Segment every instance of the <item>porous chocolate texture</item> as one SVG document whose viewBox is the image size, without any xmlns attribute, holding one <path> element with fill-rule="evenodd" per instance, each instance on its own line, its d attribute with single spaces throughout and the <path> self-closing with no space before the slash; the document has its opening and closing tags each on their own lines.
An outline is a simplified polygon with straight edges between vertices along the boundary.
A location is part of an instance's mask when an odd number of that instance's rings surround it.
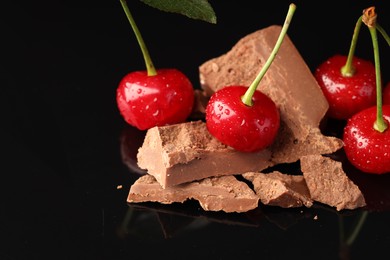
<svg viewBox="0 0 390 260">
<path fill-rule="evenodd" d="M 349 179 L 342 167 L 342 163 L 325 156 L 317 155 L 303 156 L 300 161 L 301 165 L 301 169 L 309 190 L 311 198 L 315 201 L 334 207 L 339 211 L 345 209 L 354 209 L 366 206 L 365 198 L 358 186 Z"/>
<path fill-rule="evenodd" d="M 302 207 L 303 206 L 310 207 L 313 205 L 313 201 L 310 196 L 310 194 L 305 181 L 302 175 L 293 175 L 282 173 L 278 171 L 274 171 L 270 173 L 256 173 L 252 172 L 244 173 L 242 176 L 253 184 L 253 187 L 263 205 L 278 206 L 284 208 Z"/>
</svg>

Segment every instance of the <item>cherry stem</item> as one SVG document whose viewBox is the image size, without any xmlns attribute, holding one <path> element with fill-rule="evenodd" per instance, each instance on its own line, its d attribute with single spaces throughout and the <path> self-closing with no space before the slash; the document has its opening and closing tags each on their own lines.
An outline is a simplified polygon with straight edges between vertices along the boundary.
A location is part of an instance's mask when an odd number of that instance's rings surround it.
<svg viewBox="0 0 390 260">
<path fill-rule="evenodd" d="M 350 246 L 350 244 L 351 246 L 357 237 L 368 215 L 368 211 L 363 211 L 353 231 L 350 235 L 346 241 L 346 244 Z"/>
<path fill-rule="evenodd" d="M 261 80 L 270 66 L 274 59 L 278 51 L 287 32 L 287 30 L 291 22 L 294 13 L 296 9 L 296 5 L 292 3 L 289 7 L 287 15 L 281 31 L 276 43 L 269 57 L 259 73 L 258 74 L 255 79 L 241 98 L 242 102 L 246 105 L 248 106 L 252 106 L 253 104 L 252 98 Z"/>
<path fill-rule="evenodd" d="M 380 60 L 379 49 L 378 45 L 377 32 L 376 20 L 377 16 L 375 12 L 375 7 L 371 7 L 364 10 L 363 17 L 363 21 L 367 26 L 371 35 L 372 42 L 373 46 L 375 66 L 376 80 L 376 93 L 377 113 L 377 117 L 373 127 L 376 131 L 383 132 L 389 127 L 383 117 L 382 104 L 382 92 L 381 79 Z"/>
<path fill-rule="evenodd" d="M 359 34 L 362 22 L 362 16 L 360 16 L 357 21 L 355 26 L 348 55 L 347 58 L 346 64 L 341 68 L 341 74 L 345 77 L 352 77 L 355 73 L 355 68 L 354 68 L 352 63 L 356 47 Z"/>
<path fill-rule="evenodd" d="M 351 247 L 358 236 L 368 216 L 368 211 L 362 211 L 358 219 L 356 219 L 353 228 L 352 232 L 348 232 L 348 236 L 346 239 L 347 231 L 346 233 L 346 228 L 344 224 L 344 218 L 343 216 L 339 216 L 339 226 L 340 234 L 339 232 L 340 244 L 340 259 L 349 259 L 349 252 Z"/>
<path fill-rule="evenodd" d="M 123 9 L 128 19 L 137 39 L 139 45 L 143 54 L 148 76 L 153 76 L 157 75 L 157 72 L 152 61 L 147 48 L 142 37 L 140 32 L 130 11 L 127 5 L 127 4 L 126 0 L 120 0 Z"/>
<path fill-rule="evenodd" d="M 346 63 L 341 69 L 341 74 L 345 77 L 351 77 L 355 74 L 355 69 L 352 64 L 358 39 L 363 17 L 365 15 L 361 15 L 358 19 L 355 26 L 348 55 Z M 375 25 L 376 29 L 380 32 L 389 45 L 390 45 L 390 38 L 383 28 L 375 21 Z"/>
<path fill-rule="evenodd" d="M 377 29 L 382 35 L 390 47 L 390 38 L 389 36 L 382 27 L 378 24 L 376 24 L 376 27 Z"/>
</svg>

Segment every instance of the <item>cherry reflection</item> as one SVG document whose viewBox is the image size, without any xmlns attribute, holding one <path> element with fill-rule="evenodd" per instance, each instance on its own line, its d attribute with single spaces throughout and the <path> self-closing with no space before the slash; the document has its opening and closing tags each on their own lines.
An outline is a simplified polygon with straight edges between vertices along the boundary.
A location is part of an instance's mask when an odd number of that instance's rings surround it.
<svg viewBox="0 0 390 260">
<path fill-rule="evenodd" d="M 122 161 L 129 169 L 133 173 L 140 175 L 146 174 L 146 170 L 140 168 L 137 163 L 137 157 L 138 149 L 142 146 L 146 131 L 143 131 L 129 125 L 125 125 L 127 126 L 122 130 L 120 137 L 120 150 Z"/>
</svg>

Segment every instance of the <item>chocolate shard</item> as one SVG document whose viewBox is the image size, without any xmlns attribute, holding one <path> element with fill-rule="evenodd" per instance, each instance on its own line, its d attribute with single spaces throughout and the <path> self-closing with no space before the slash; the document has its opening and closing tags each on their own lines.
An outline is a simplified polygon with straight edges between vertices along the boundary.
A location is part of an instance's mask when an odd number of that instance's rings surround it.
<svg viewBox="0 0 390 260">
<path fill-rule="evenodd" d="M 278 206 L 284 208 L 300 207 L 303 206 L 310 207 L 313 205 L 313 201 L 310 196 L 310 194 L 305 181 L 302 175 L 291 175 L 282 173 L 278 171 L 274 171 L 270 173 L 260 173 L 250 172 L 242 174 L 243 177 L 252 183 L 257 196 L 259 196 L 260 201 L 265 205 Z"/>
<path fill-rule="evenodd" d="M 163 188 L 171 187 L 179 184 L 214 176 L 231 175 L 249 171 L 260 171 L 272 165 L 270 151 L 266 150 L 253 153 L 246 153 L 237 151 L 222 144 L 207 131 L 206 124 L 200 120 L 160 127 L 155 127 L 148 130 L 145 137 L 143 145 L 139 148 L 137 156 L 139 167 L 147 170 L 150 175 L 153 175 Z"/>
<path fill-rule="evenodd" d="M 340 139 L 322 135 L 319 126 L 329 107 L 328 103 L 312 73 L 287 34 L 276 56 L 257 89 L 268 95 L 277 105 L 280 110 L 281 120 L 281 128 L 274 144 L 271 148 L 275 163 L 285 163 L 298 161 L 301 156 L 313 154 L 329 154 L 338 150 L 344 145 Z M 259 30 L 244 37 L 227 53 L 203 63 L 199 68 L 201 88 L 209 95 L 226 86 L 235 85 L 249 86 L 253 81 L 261 68 L 269 57 L 278 38 L 281 30 L 281 26 L 273 25 L 266 28 Z"/>
<path fill-rule="evenodd" d="M 158 202 L 162 204 L 171 204 L 177 202 L 182 203 L 190 199 L 194 199 L 198 201 L 202 208 L 206 211 L 223 211 L 228 213 L 235 212 L 239 213 L 249 211 L 258 207 L 258 198 L 250 187 L 245 183 L 238 180 L 233 176 L 226 176 L 206 178 L 202 180 L 183 184 L 168 188 L 163 189 L 153 176 L 149 175 L 144 175 L 139 178 L 131 187 L 128 195 L 127 202 L 131 203 L 152 202 Z"/>
<path fill-rule="evenodd" d="M 296 136 L 292 134 L 285 122 L 281 122 L 280 129 L 275 142 L 268 148 L 272 154 L 272 160 L 274 164 L 286 163 L 290 163 L 297 162 L 302 156 L 320 154 L 331 154 L 337 151 L 343 147 L 343 141 L 336 137 L 330 136 L 326 136 L 322 134 L 319 128 L 310 128 L 307 136 L 305 139 L 301 139 Z"/>
<path fill-rule="evenodd" d="M 347 176 L 342 167 L 342 163 L 325 156 L 319 155 L 311 155 L 302 157 L 300 162 L 303 175 L 306 181 L 312 199 L 319 202 L 336 208 L 337 212 L 344 209 L 354 209 L 366 206 L 365 198 L 357 185 L 354 184 Z"/>
</svg>

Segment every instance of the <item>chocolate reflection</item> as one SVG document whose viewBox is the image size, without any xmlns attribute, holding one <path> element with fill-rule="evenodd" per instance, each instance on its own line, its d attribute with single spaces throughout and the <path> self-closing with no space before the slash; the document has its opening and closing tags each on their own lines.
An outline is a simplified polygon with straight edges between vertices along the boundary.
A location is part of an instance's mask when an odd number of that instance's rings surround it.
<svg viewBox="0 0 390 260">
<path fill-rule="evenodd" d="M 143 229 L 142 233 L 139 229 L 143 226 L 147 227 L 152 217 L 153 219 L 152 223 L 158 222 L 160 226 L 159 229 L 161 231 L 165 238 L 170 238 L 180 233 L 186 232 L 190 232 L 191 230 L 204 228 L 211 223 L 219 223 L 229 225 L 236 225 L 248 227 L 257 227 L 260 223 L 254 223 L 246 214 L 214 212 L 207 212 L 202 210 L 196 202 L 190 201 L 179 205 L 164 205 L 153 203 L 133 204 L 129 205 L 128 211 L 132 214 L 131 218 L 124 218 L 121 228 L 120 234 L 138 234 L 142 235 L 146 232 Z M 145 223 L 138 223 L 142 218 Z"/>
<path fill-rule="evenodd" d="M 171 238 L 180 233 L 186 232 L 190 232 L 191 230 L 203 228 L 212 223 L 224 224 L 230 226 L 239 226 L 253 228 L 258 228 L 264 225 L 272 224 L 282 230 L 286 230 L 305 219 L 313 219 L 317 214 L 315 209 L 284 209 L 277 207 L 262 206 L 250 211 L 243 213 L 230 213 L 210 211 L 206 211 L 202 210 L 196 201 L 186 201 L 185 203 L 164 205 L 156 203 L 129 204 L 128 211 L 119 229 L 118 234 L 122 237 L 126 234 L 149 233 L 144 230 L 138 230 L 143 226 L 148 226 L 147 223 L 152 221 L 154 227 L 157 220 L 160 226 L 159 230 L 161 231 L 165 238 Z M 142 218 L 146 223 L 138 223 Z"/>
</svg>

